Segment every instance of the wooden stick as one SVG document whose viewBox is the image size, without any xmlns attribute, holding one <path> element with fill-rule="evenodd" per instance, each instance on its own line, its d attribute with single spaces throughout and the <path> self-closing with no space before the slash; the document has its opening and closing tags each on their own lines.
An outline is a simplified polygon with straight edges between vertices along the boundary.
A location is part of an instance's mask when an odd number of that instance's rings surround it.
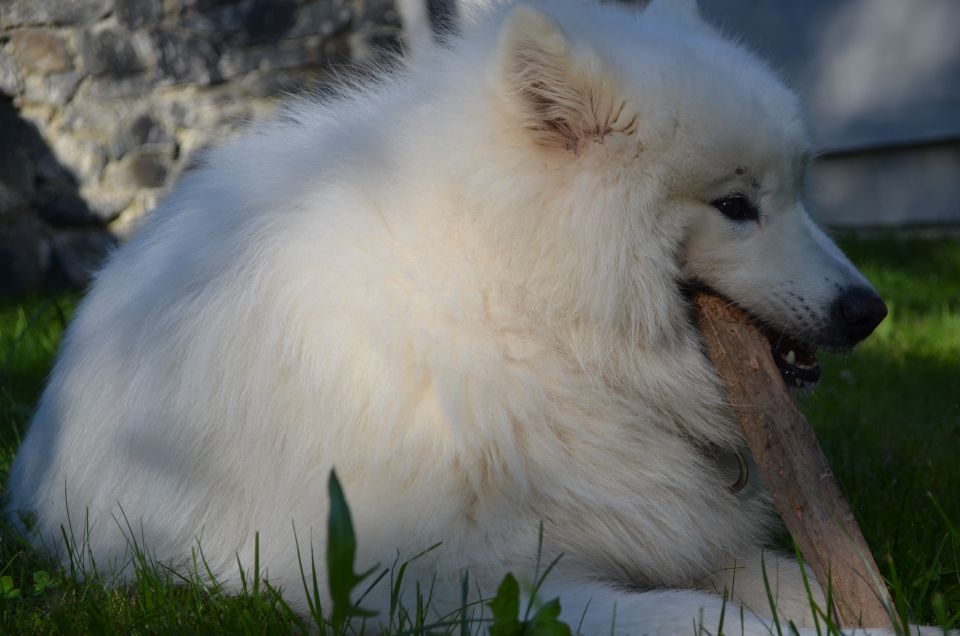
<svg viewBox="0 0 960 636">
<path fill-rule="evenodd" d="M 849 506 L 820 447 L 812 428 L 794 404 L 771 354 L 769 341 L 744 312 L 720 296 L 696 291 L 693 300 L 708 355 L 724 383 L 729 401 L 766 486 L 787 527 L 825 591 L 830 580 L 836 611 L 842 627 L 882 627 L 891 625 L 891 618 L 884 606 L 890 599 L 876 565 Z"/>
</svg>

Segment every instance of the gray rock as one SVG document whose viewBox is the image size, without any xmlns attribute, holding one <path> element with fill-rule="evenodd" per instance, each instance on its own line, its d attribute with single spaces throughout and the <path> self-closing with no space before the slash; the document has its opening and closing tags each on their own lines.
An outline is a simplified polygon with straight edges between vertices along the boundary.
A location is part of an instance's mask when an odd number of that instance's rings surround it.
<svg viewBox="0 0 960 636">
<path fill-rule="evenodd" d="M 269 47 L 245 49 L 231 49 L 225 55 L 221 57 L 219 66 L 222 77 L 237 77 L 253 71 L 272 71 L 320 64 L 325 61 L 325 54 L 322 41 L 316 37 L 307 42 L 302 41 L 277 47 Z"/>
<path fill-rule="evenodd" d="M 233 82 L 194 93 L 186 93 L 171 97 L 169 101 L 159 102 L 159 106 L 163 109 L 159 114 L 170 119 L 171 124 L 179 129 L 177 133 L 178 140 L 189 138 L 195 140 L 198 136 L 204 138 L 203 143 L 211 136 L 213 131 L 226 121 L 231 121 L 236 125 L 254 115 L 253 104 L 238 82 Z"/>
<path fill-rule="evenodd" d="M 92 183 L 98 180 L 101 172 L 107 161 L 107 154 L 103 143 L 94 139 L 77 137 L 69 134 L 58 133 L 50 136 L 51 147 L 61 165 L 68 169 L 79 184 Z"/>
<path fill-rule="evenodd" d="M 364 4 L 362 19 L 365 23 L 372 23 L 372 26 L 400 28 L 401 26 L 400 16 L 397 10 L 395 0 L 368 0 Z"/>
<path fill-rule="evenodd" d="M 122 192 L 94 185 L 82 189 L 81 194 L 89 207 L 90 213 L 98 219 L 98 224 L 104 226 L 118 218 L 131 202 L 134 196 L 132 192 Z"/>
<path fill-rule="evenodd" d="M 110 78 L 88 78 L 81 86 L 72 101 L 60 110 L 59 129 L 83 136 L 97 136 L 116 127 L 118 122 L 123 121 L 142 109 L 141 99 L 130 99 L 108 100 L 95 93 L 101 90 L 95 85 L 109 83 Z M 137 77 L 126 78 L 132 85 L 132 95 L 143 95 L 145 79 Z"/>
<path fill-rule="evenodd" d="M 135 155 L 129 165 L 129 172 L 131 179 L 136 186 L 146 188 L 157 188 L 165 186 L 169 170 L 169 161 L 162 153 L 148 152 Z"/>
<path fill-rule="evenodd" d="M 0 220 L 0 295 L 20 295 L 41 289 L 45 283 L 51 263 L 50 234 L 46 225 L 34 217 L 25 215 Z"/>
<path fill-rule="evenodd" d="M 170 172 L 171 162 L 169 154 L 153 149 L 139 149 L 129 153 L 119 160 L 108 166 L 105 177 L 105 185 L 110 188 L 121 191 L 136 191 L 142 188 L 159 188 L 164 186 Z"/>
<path fill-rule="evenodd" d="M 254 73 L 241 81 L 247 95 L 260 98 L 269 98 L 305 92 L 311 89 L 317 81 L 316 74 L 307 69 L 294 68 L 285 70 L 276 70 Z"/>
<path fill-rule="evenodd" d="M 66 284 L 73 286 L 81 286 L 87 284 L 96 270 L 102 263 L 116 245 L 116 240 L 109 232 L 102 229 L 61 229 L 53 235 L 51 243 L 52 251 L 51 274 Z"/>
<path fill-rule="evenodd" d="M 23 81 L 16 61 L 0 48 L 0 94 L 15 95 L 23 90 Z"/>
<path fill-rule="evenodd" d="M 21 102 L 18 112 L 19 116 L 26 122 L 28 122 L 36 128 L 41 129 L 45 129 L 52 119 L 56 108 L 47 104 L 30 104 Z"/>
<path fill-rule="evenodd" d="M 296 18 L 296 4 L 289 0 L 272 0 L 268 2 L 255 2 L 246 14 L 243 26 L 247 41 L 251 43 L 261 43 L 276 42 L 280 39 L 294 26 Z"/>
<path fill-rule="evenodd" d="M 143 43 L 136 35 L 132 36 L 126 31 L 118 29 L 102 29 L 98 31 L 86 33 L 80 42 L 81 54 L 85 69 L 91 74 L 126 74 L 146 69 L 146 62 L 144 58 Z"/>
<path fill-rule="evenodd" d="M 180 2 L 181 6 L 188 9 L 192 9 L 200 11 L 206 11 L 219 8 L 225 5 L 235 4 L 238 0 L 181 0 Z"/>
<path fill-rule="evenodd" d="M 243 33 L 248 15 L 253 4 L 253 0 L 244 0 L 239 2 L 201 8 L 197 11 L 190 11 L 185 14 L 181 23 L 185 28 L 208 33 L 216 33 L 221 36 L 225 34 L 229 36 L 236 36 Z"/>
<path fill-rule="evenodd" d="M 130 30 L 134 30 L 155 24 L 163 17 L 163 4 L 161 0 L 115 0 L 115 14 L 119 23 Z"/>
<path fill-rule="evenodd" d="M 347 65 L 350 61 L 350 48 L 346 38 L 325 39 L 319 36 L 289 40 L 280 46 L 229 50 L 220 60 L 221 76 L 235 80 L 242 77 L 239 82 L 245 86 L 250 85 L 250 78 L 244 76 L 251 73 L 301 69 L 318 78 L 331 65 Z M 257 91 L 255 95 L 274 95 L 278 93 Z M 254 84 L 260 82 L 260 78 L 253 80 Z"/>
<path fill-rule="evenodd" d="M 346 0 L 328 0 L 319 2 L 314 2 L 300 8 L 295 25 L 287 34 L 287 37 L 295 38 L 316 35 L 321 35 L 327 37 L 345 32 L 349 27 L 353 18 L 353 10 Z"/>
<path fill-rule="evenodd" d="M 78 99 L 82 97 L 86 102 L 94 102 L 88 107 L 96 108 L 96 102 L 104 100 L 117 100 L 131 98 L 149 94 L 156 77 L 152 72 L 125 75 L 106 75 L 95 77 L 88 77 L 77 94 Z M 90 113 L 90 119 L 102 121 L 104 117 L 97 117 L 95 113 Z M 111 123 L 107 121 L 107 126 L 115 125 L 116 119 Z"/>
<path fill-rule="evenodd" d="M 310 90 L 316 82 L 328 79 L 327 68 L 375 55 L 378 43 L 394 44 L 400 25 L 393 0 L 0 0 L 0 270 L 23 279 L 6 287 L 35 288 L 57 270 L 62 280 L 75 284 L 86 280 L 87 265 L 109 235 L 76 228 L 128 227 L 165 192 L 165 187 L 207 148 L 225 142 L 247 122 L 270 113 L 278 94 Z M 64 224 L 75 230 L 56 234 L 55 250 L 53 231 Z"/>
<path fill-rule="evenodd" d="M 0 5 L 0 24 L 11 27 L 29 24 L 72 24 L 87 23 L 105 16 L 113 4 L 113 0 L 1 0 Z"/>
<path fill-rule="evenodd" d="M 168 146 L 172 144 L 173 138 L 169 130 L 156 118 L 150 114 L 141 112 L 127 121 L 117 129 L 111 140 L 110 147 L 111 155 L 115 158 L 120 158 L 135 149 L 153 145 L 164 145 Z"/>
<path fill-rule="evenodd" d="M 173 123 L 179 127 L 192 128 L 190 123 L 193 119 L 191 116 L 195 109 L 180 101 L 173 101 L 169 103 L 167 113 Z"/>
<path fill-rule="evenodd" d="M 73 97 L 79 83 L 82 78 L 80 74 L 74 71 L 45 75 L 31 75 L 27 77 L 24 83 L 23 97 L 25 102 L 38 102 L 61 106 L 69 102 Z"/>
<path fill-rule="evenodd" d="M 47 102 L 58 106 L 62 106 L 69 102 L 73 97 L 76 91 L 78 85 L 82 77 L 79 73 L 72 71 L 48 76 L 46 79 L 48 95 Z"/>
<path fill-rule="evenodd" d="M 218 66 L 218 75 L 224 80 L 230 80 L 239 77 L 259 68 L 260 59 L 257 51 L 239 47 L 231 47 L 226 49 L 217 62 Z"/>
<path fill-rule="evenodd" d="M 208 41 L 195 37 L 187 37 L 171 31 L 156 31 L 151 35 L 158 55 L 157 69 L 165 78 L 175 83 L 191 83 L 201 85 L 208 85 L 219 80 L 218 62 L 219 54 L 215 47 Z"/>
<path fill-rule="evenodd" d="M 41 28 L 27 28 L 14 31 L 9 44 L 11 50 L 23 69 L 48 73 L 65 70 L 71 67 L 71 61 L 68 55 L 66 46 L 62 38 L 54 30 Z"/>
</svg>

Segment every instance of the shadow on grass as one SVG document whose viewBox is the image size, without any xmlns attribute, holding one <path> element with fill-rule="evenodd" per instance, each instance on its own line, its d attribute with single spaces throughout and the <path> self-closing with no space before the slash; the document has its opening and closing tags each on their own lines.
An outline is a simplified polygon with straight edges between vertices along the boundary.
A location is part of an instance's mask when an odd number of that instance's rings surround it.
<svg viewBox="0 0 960 636">
<path fill-rule="evenodd" d="M 25 299 L 18 301 L 0 301 L 0 456 L 12 455 L 13 447 L 21 436 L 33 411 L 53 362 L 62 333 L 77 301 L 77 296 L 72 293 L 54 297 Z M 0 470 L 6 470 L 5 462 L 0 461 Z"/>
</svg>

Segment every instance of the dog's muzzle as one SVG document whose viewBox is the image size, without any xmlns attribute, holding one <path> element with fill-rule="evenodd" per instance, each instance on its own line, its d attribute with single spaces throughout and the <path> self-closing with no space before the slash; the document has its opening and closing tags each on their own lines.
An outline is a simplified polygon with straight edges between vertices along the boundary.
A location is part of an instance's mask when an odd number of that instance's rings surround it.
<svg viewBox="0 0 960 636">
<path fill-rule="evenodd" d="M 768 330 L 766 334 L 771 343 L 771 352 L 786 384 L 794 388 L 809 388 L 816 385 L 821 374 L 816 355 L 817 348 L 835 351 L 847 352 L 872 333 L 887 315 L 887 307 L 878 294 L 869 287 L 850 287 L 840 293 L 830 306 L 826 328 L 816 334 L 813 343 L 805 342 L 782 333 Z"/>
</svg>

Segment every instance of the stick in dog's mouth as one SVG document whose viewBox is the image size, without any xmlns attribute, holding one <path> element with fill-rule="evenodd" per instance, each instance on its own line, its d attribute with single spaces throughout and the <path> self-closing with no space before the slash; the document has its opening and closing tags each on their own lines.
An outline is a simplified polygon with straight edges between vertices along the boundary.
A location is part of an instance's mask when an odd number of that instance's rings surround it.
<svg viewBox="0 0 960 636">
<path fill-rule="evenodd" d="M 817 348 L 813 345 L 790 336 L 783 331 L 766 324 L 748 311 L 743 310 L 760 329 L 769 342 L 771 354 L 785 384 L 789 388 L 802 390 L 813 389 L 819 382 L 821 375 L 820 365 L 816 356 Z M 681 286 L 687 297 L 691 298 L 696 291 L 714 293 L 710 287 L 698 282 L 687 282 Z"/>
</svg>

